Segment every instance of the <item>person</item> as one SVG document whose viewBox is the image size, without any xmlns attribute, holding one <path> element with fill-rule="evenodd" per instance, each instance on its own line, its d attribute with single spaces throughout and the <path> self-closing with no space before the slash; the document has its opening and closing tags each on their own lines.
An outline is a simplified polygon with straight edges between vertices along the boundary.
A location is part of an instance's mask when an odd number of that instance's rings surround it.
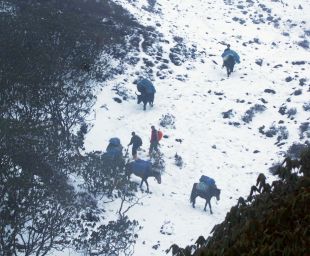
<svg viewBox="0 0 310 256">
<path fill-rule="evenodd" d="M 238 54 L 234 51 L 230 49 L 230 44 L 227 44 L 226 48 L 222 54 L 221 57 L 223 58 L 223 62 L 222 69 L 225 65 L 226 66 L 227 72 L 227 76 L 228 76 L 233 72 L 235 63 L 240 63 L 240 58 Z"/>
<path fill-rule="evenodd" d="M 153 151 L 154 149 L 157 153 L 158 151 L 158 132 L 152 124 L 151 129 L 151 136 L 150 143 L 149 154 L 150 156 Z"/>
<path fill-rule="evenodd" d="M 230 50 L 230 44 L 227 44 L 226 47 L 227 48 L 223 51 L 225 52 Z"/>
<path fill-rule="evenodd" d="M 132 136 L 129 144 L 128 145 L 128 146 L 132 145 L 132 155 L 134 159 L 137 159 L 137 152 L 138 148 L 142 145 L 142 140 L 139 136 L 134 133 L 136 132 L 131 132 Z"/>
</svg>

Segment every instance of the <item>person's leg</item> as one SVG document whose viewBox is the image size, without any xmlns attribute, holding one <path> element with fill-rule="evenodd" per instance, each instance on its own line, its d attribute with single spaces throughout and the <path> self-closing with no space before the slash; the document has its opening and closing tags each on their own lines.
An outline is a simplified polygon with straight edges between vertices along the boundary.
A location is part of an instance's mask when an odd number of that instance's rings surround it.
<svg viewBox="0 0 310 256">
<path fill-rule="evenodd" d="M 151 142 L 149 150 L 149 154 L 150 156 L 153 151 L 154 147 L 154 143 L 152 142 Z"/>
<path fill-rule="evenodd" d="M 157 153 L 158 151 L 158 143 L 154 143 L 154 149 Z"/>
<path fill-rule="evenodd" d="M 132 149 L 132 155 L 135 160 L 137 157 L 137 148 L 133 146 Z"/>
</svg>

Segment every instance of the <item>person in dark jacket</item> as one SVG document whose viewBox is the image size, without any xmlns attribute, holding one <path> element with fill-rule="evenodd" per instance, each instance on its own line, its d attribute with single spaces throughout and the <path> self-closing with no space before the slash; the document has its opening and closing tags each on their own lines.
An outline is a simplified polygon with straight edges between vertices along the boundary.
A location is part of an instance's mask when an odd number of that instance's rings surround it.
<svg viewBox="0 0 310 256">
<path fill-rule="evenodd" d="M 154 149 L 157 153 L 158 149 L 158 132 L 155 128 L 154 126 L 151 126 L 151 136 L 150 143 L 149 154 L 150 156 Z"/>
<path fill-rule="evenodd" d="M 132 137 L 129 144 L 128 145 L 128 146 L 132 145 L 132 155 L 135 160 L 137 157 L 137 152 L 138 148 L 142 145 L 142 140 L 139 136 L 134 133 L 136 132 L 132 132 Z"/>
</svg>

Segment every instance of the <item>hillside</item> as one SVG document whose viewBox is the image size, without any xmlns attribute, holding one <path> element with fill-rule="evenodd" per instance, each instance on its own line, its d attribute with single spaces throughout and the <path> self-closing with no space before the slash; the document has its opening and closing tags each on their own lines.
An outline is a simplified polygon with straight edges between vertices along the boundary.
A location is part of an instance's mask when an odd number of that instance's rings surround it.
<svg viewBox="0 0 310 256">
<path fill-rule="evenodd" d="M 131 131 L 135 131 L 144 139 L 143 150 L 138 156 L 147 160 L 148 141 L 150 137 L 150 126 L 154 125 L 162 130 L 167 137 L 161 142 L 161 151 L 164 155 L 165 165 L 161 186 L 151 179 L 150 188 L 152 194 L 144 197 L 145 193 L 138 194 L 142 201 L 127 213 L 130 217 L 138 220 L 142 228 L 139 232 L 134 255 L 165 255 L 165 251 L 173 243 L 183 246 L 193 243 L 200 234 L 207 237 L 213 226 L 224 220 L 226 214 L 237 201 L 240 196 L 247 196 L 259 173 L 264 173 L 270 183 L 277 178 L 268 172 L 270 164 L 282 161 L 288 148 L 294 143 L 303 143 L 309 139 L 309 77 L 306 70 L 309 65 L 309 49 L 299 42 L 308 41 L 306 13 L 307 5 L 301 3 L 302 9 L 289 2 L 251 1 L 240 3 L 233 1 L 211 1 L 207 4 L 201 1 L 191 1 L 187 3 L 177 4 L 170 1 L 154 1 L 150 6 L 148 1 L 134 1 L 130 3 L 118 1 L 144 24 L 155 26 L 157 31 L 163 34 L 164 41 L 159 43 L 163 50 L 162 56 L 153 56 L 143 49 L 143 36 L 140 42 L 139 62 L 133 67 L 129 67 L 126 74 L 108 82 L 99 97 L 97 105 L 96 120 L 86 140 L 87 149 L 104 150 L 110 137 L 118 136 L 125 146 L 129 141 Z M 221 190 L 221 199 L 217 204 L 212 200 L 213 214 L 203 212 L 204 201 L 198 198 L 196 209 L 191 208 L 189 197 L 192 186 L 203 173 L 213 177 Z M 136 105 L 134 93 L 136 89 L 134 82 L 140 74 L 152 78 L 157 90 L 154 107 L 143 112 L 141 106 Z M 229 79 L 221 66 L 221 54 L 225 47 L 225 43 L 229 43 L 241 55 L 241 64 L 236 66 L 236 70 Z M 109 88 L 117 88 L 125 94 L 127 99 L 118 104 L 113 97 L 123 98 Z M 175 154 L 181 156 L 183 163 L 182 169 L 176 165 Z M 168 121 L 168 125 L 160 126 L 163 119 Z M 139 178 L 132 176 L 131 180 L 140 182 Z M 164 67 L 160 61 L 164 59 L 167 63 Z"/>
<path fill-rule="evenodd" d="M 1 35 L 0 44 L 1 50 L 0 73 L 1 84 L 0 105 L 1 170 L 0 181 L 0 249 L 8 256 L 13 252 L 22 255 L 43 255 L 48 252 L 54 255 L 88 255 L 92 252 L 101 255 L 166 255 L 166 251 L 173 243 L 183 247 L 194 244 L 198 236 L 208 237 L 214 226 L 223 222 L 240 197 L 246 198 L 260 173 L 264 174 L 269 185 L 277 179 L 268 168 L 281 162 L 287 157 L 296 158 L 302 147 L 309 143 L 310 132 L 309 45 L 309 18 L 310 6 L 307 0 L 301 1 L 297 4 L 287 0 L 210 1 L 194 0 L 178 3 L 166 0 L 62 1 L 0 1 Z M 104 153 L 111 137 L 119 137 L 124 148 L 123 153 L 131 160 L 131 148 L 126 148 L 133 130 L 142 138 L 143 144 L 138 154 L 139 159 L 149 160 L 148 152 L 152 124 L 165 135 L 160 144 L 161 185 L 149 177 L 150 194 L 146 192 L 145 184 L 139 189 L 141 179 L 132 175 L 128 181 L 123 163 L 116 167 L 104 159 Z M 220 200 L 211 199 L 213 214 L 203 210 L 205 200 L 197 198 L 196 208 L 192 208 L 189 199 L 193 184 L 198 181 L 201 175 L 207 175 L 215 179 L 217 187 L 221 189 Z M 142 77 L 150 79 L 156 87 L 154 106 L 146 109 L 136 103 L 136 81 Z M 241 62 L 229 78 L 222 66 L 221 55 L 227 44 L 241 56 Z"/>
</svg>

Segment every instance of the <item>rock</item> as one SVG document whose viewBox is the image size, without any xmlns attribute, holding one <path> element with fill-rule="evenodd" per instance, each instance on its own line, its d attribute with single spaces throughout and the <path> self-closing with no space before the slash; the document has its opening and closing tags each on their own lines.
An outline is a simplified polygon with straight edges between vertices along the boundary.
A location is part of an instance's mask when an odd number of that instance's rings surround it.
<svg viewBox="0 0 310 256">
<path fill-rule="evenodd" d="M 295 90 L 293 94 L 296 96 L 301 95 L 302 94 L 302 90 L 300 89 L 296 90 Z"/>
<path fill-rule="evenodd" d="M 230 117 L 234 116 L 233 111 L 232 109 L 229 110 L 225 112 L 222 112 L 222 115 L 224 119 L 228 118 L 232 118 Z"/>
<path fill-rule="evenodd" d="M 288 77 L 286 77 L 285 80 L 286 82 L 290 82 L 294 79 L 290 76 Z"/>
<path fill-rule="evenodd" d="M 306 64 L 306 61 L 293 61 L 292 64 L 295 65 L 302 65 Z"/>
<path fill-rule="evenodd" d="M 116 97 L 115 97 L 112 99 L 118 103 L 122 103 L 122 100 L 120 98 Z"/>
<path fill-rule="evenodd" d="M 297 44 L 301 47 L 305 49 L 309 49 L 309 41 L 305 39 L 305 40 L 298 42 Z"/>
<path fill-rule="evenodd" d="M 299 78 L 299 85 L 301 86 L 305 85 L 305 84 L 307 80 L 305 78 L 301 78 L 300 80 Z"/>
<path fill-rule="evenodd" d="M 262 66 L 263 60 L 261 59 L 256 59 L 255 62 L 257 65 Z"/>
<path fill-rule="evenodd" d="M 283 66 L 282 64 L 278 64 L 273 67 L 274 68 L 284 67 Z"/>
<path fill-rule="evenodd" d="M 264 92 L 267 93 L 276 94 L 275 90 L 271 89 L 265 89 Z"/>
</svg>

